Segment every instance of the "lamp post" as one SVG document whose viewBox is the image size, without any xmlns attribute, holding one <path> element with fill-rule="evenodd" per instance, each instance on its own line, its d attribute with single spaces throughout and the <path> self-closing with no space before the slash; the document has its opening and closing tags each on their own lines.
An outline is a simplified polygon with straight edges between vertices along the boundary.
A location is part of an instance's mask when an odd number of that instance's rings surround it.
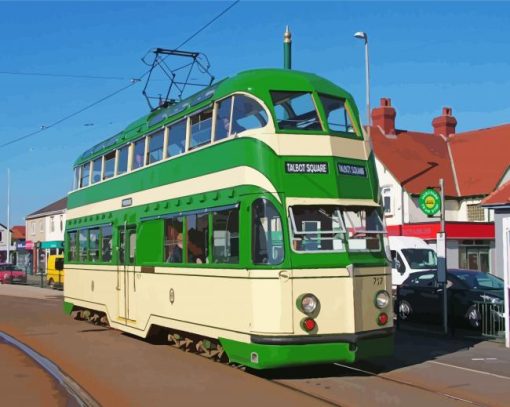
<svg viewBox="0 0 510 407">
<path fill-rule="evenodd" d="M 366 106 L 367 112 L 366 110 L 367 118 L 367 130 L 368 138 L 370 138 L 371 117 L 370 108 L 370 91 L 369 68 L 369 62 L 368 41 L 368 37 L 367 33 L 363 32 L 356 32 L 354 35 L 355 38 L 364 40 L 365 48 L 365 70 L 366 92 Z"/>
</svg>

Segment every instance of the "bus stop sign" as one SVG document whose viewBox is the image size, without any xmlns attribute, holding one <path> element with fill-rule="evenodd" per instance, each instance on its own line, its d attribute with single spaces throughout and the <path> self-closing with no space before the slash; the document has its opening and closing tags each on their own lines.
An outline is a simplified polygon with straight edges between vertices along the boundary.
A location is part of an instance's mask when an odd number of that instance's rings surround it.
<svg viewBox="0 0 510 407">
<path fill-rule="evenodd" d="M 426 215 L 431 216 L 435 215 L 441 208 L 441 198 L 438 192 L 433 189 L 426 189 L 420 194 L 419 199 L 419 207 Z"/>
</svg>

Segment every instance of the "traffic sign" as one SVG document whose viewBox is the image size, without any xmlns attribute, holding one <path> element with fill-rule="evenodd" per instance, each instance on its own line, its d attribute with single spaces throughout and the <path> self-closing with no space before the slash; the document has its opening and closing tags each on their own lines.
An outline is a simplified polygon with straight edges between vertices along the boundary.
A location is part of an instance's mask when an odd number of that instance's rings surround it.
<svg viewBox="0 0 510 407">
<path fill-rule="evenodd" d="M 439 193 L 433 189 L 426 189 L 420 194 L 419 201 L 419 207 L 426 215 L 431 216 L 436 214 L 441 208 L 441 199 Z"/>
</svg>

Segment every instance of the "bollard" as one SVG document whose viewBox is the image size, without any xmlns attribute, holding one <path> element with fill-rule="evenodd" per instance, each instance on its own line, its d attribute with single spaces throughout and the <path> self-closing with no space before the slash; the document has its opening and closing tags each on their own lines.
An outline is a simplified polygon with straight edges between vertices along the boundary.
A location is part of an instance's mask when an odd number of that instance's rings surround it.
<svg viewBox="0 0 510 407">
<path fill-rule="evenodd" d="M 41 269 L 40 272 L 40 287 L 43 288 L 44 281 L 44 277 Z"/>
</svg>

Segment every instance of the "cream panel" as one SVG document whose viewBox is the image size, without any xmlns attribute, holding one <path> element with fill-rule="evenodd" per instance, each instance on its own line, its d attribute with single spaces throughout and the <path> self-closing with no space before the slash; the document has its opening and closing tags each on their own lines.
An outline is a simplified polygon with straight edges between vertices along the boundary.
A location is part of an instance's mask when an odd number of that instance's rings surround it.
<svg viewBox="0 0 510 407">
<path fill-rule="evenodd" d="M 229 278 L 181 275 L 167 275 L 156 273 L 129 272 L 128 290 L 129 294 L 129 319 L 119 317 L 119 312 L 123 313 L 124 272 L 106 271 L 93 270 L 94 266 L 88 266 L 86 270 L 65 268 L 67 277 L 65 288 L 65 298 L 72 303 L 93 309 L 106 311 L 111 324 L 118 328 L 143 337 L 147 334 L 151 320 L 157 320 L 161 325 L 178 329 L 186 328 L 191 331 L 208 336 L 217 336 L 239 337 L 246 341 L 246 335 L 249 331 L 251 312 L 250 280 L 245 278 Z M 133 276 L 137 285 L 133 287 Z M 171 300 L 171 289 L 173 293 L 173 304 Z M 225 329 L 236 332 L 225 333 Z M 244 270 L 234 270 L 242 274 Z"/>
<path fill-rule="evenodd" d="M 361 138 L 360 140 L 323 135 L 282 134 L 274 134 L 251 132 L 240 136 L 255 138 L 262 141 L 266 144 L 278 154 L 285 156 L 333 156 L 363 160 L 367 160 L 369 149 Z"/>
<path fill-rule="evenodd" d="M 375 295 L 381 290 L 386 290 L 391 295 L 391 274 L 385 274 L 378 277 L 371 276 L 355 277 L 354 279 L 355 315 L 356 320 L 355 325 L 358 332 L 390 327 L 393 325 L 393 309 L 392 302 L 385 308 L 381 310 L 375 306 Z M 380 312 L 388 313 L 389 322 L 382 327 L 377 324 L 377 318 Z"/>
<path fill-rule="evenodd" d="M 67 215 L 67 219 L 72 219 L 93 214 L 122 209 L 121 204 L 122 200 L 128 198 L 132 198 L 132 206 L 138 206 L 152 203 L 166 199 L 172 199 L 184 196 L 202 193 L 213 190 L 236 187 L 243 185 L 254 185 L 272 193 L 276 200 L 280 202 L 276 189 L 267 177 L 255 169 L 246 166 L 243 166 L 207 175 L 169 184 L 139 192 L 130 194 L 68 210 Z"/>
<path fill-rule="evenodd" d="M 304 279 L 293 279 L 294 296 L 296 300 L 300 295 L 307 293 L 312 293 L 320 300 L 320 310 L 318 314 L 315 318 L 317 325 L 317 334 L 350 333 L 355 332 L 354 306 L 353 291 L 353 278 L 330 277 L 332 278 Z M 294 310 L 294 333 L 297 335 L 305 335 L 306 331 L 301 328 L 300 321 L 308 316 L 298 309 L 294 300 L 293 308 Z"/>
<path fill-rule="evenodd" d="M 250 327 L 250 331 L 256 334 L 293 334 L 293 287 L 292 270 L 279 270 L 277 279 L 251 279 L 251 291 L 252 311 Z"/>
<path fill-rule="evenodd" d="M 351 206 L 359 206 L 378 207 L 379 205 L 375 201 L 368 199 L 343 199 L 321 198 L 307 198 L 291 197 L 287 197 L 286 202 L 287 206 L 300 205 L 328 205 Z"/>
</svg>

